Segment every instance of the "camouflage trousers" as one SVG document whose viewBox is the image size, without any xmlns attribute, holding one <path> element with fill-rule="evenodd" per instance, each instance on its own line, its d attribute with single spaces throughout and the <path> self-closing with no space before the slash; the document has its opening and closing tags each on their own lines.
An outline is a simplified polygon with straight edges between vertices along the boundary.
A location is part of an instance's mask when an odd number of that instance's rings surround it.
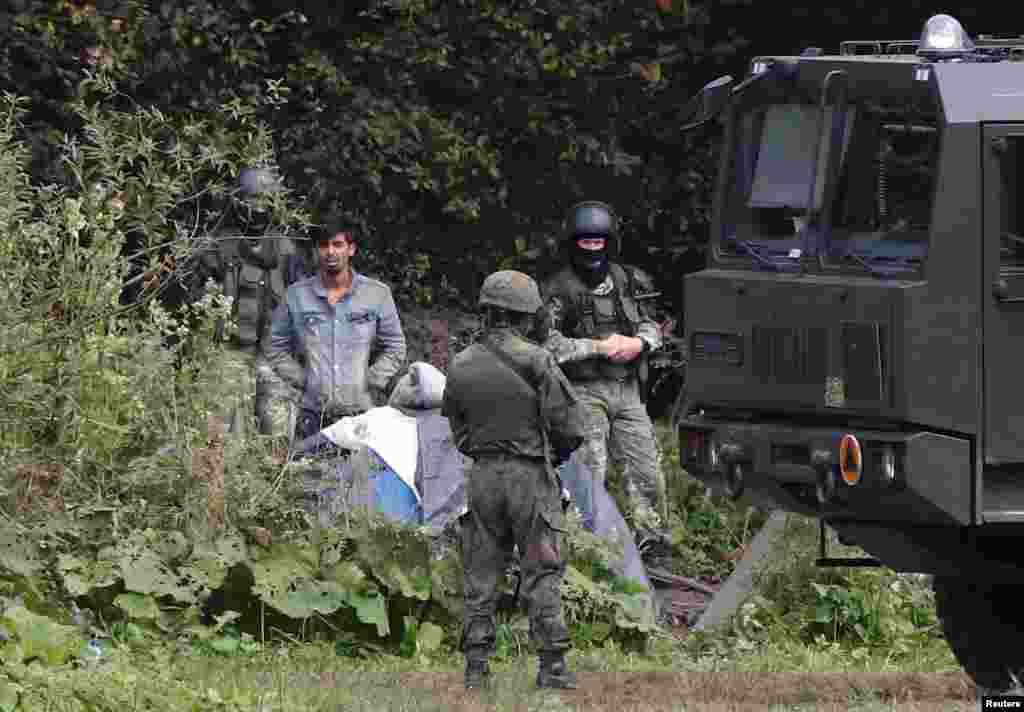
<svg viewBox="0 0 1024 712">
<path fill-rule="evenodd" d="M 298 396 L 293 388 L 284 383 L 261 357 L 253 352 L 240 349 L 230 349 L 225 354 L 225 370 L 231 383 L 231 394 L 226 404 L 226 414 L 230 423 L 230 432 L 244 435 L 265 434 L 290 442 L 295 434 L 298 409 Z"/>
<path fill-rule="evenodd" d="M 496 642 L 495 616 L 499 583 L 505 575 L 515 545 L 519 550 L 521 575 L 520 594 L 527 603 L 531 636 L 543 654 L 562 652 L 569 647 L 569 636 L 561 612 L 561 583 L 565 568 L 560 539 L 562 528 L 561 489 L 543 462 L 509 456 L 478 456 L 467 476 L 468 512 L 461 517 L 460 545 L 464 571 L 465 616 L 461 646 L 467 659 L 485 660 L 494 653 Z"/>
<path fill-rule="evenodd" d="M 663 524 L 657 510 L 665 489 L 654 428 L 640 395 L 637 380 L 630 379 L 623 381 L 601 380 L 572 383 L 585 412 L 585 439 L 576 456 L 588 467 L 596 483 L 605 484 L 610 454 L 622 467 L 635 526 L 648 529 L 658 529 Z"/>
</svg>

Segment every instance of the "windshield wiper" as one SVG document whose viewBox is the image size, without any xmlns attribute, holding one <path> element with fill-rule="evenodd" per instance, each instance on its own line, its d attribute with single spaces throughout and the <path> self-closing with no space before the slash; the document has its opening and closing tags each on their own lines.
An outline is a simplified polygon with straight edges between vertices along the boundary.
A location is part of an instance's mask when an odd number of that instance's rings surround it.
<svg viewBox="0 0 1024 712">
<path fill-rule="evenodd" d="M 772 269 L 776 271 L 800 271 L 802 267 L 798 257 L 796 262 L 793 261 L 794 258 L 773 256 L 769 257 L 761 253 L 761 247 L 747 240 L 742 240 L 734 239 L 734 242 L 745 250 L 754 260 L 757 266 L 767 269 Z"/>
<path fill-rule="evenodd" d="M 863 256 L 853 252 L 847 252 L 842 257 L 851 259 L 862 267 L 873 276 L 882 278 L 892 277 L 914 271 L 915 267 L 911 261 L 916 258 L 878 256 L 872 255 Z M 876 260 L 892 260 L 887 265 L 878 265 Z"/>
</svg>

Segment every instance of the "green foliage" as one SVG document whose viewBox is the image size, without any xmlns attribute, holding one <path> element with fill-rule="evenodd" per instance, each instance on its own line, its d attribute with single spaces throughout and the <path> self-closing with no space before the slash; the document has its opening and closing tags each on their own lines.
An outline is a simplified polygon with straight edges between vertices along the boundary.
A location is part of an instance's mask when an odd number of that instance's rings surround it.
<svg viewBox="0 0 1024 712">
<path fill-rule="evenodd" d="M 769 656 L 778 656 L 780 665 L 795 665 L 795 669 L 895 669 L 927 656 L 953 660 L 936 622 L 933 597 L 927 576 L 894 573 L 887 569 L 851 569 L 815 567 L 817 525 L 815 520 L 790 515 L 786 532 L 764 566 L 756 574 L 756 590 L 740 607 L 729 626 L 714 635 L 696 635 L 686 642 L 690 655 L 707 655 L 713 651 L 725 656 L 753 655 L 762 665 Z M 863 556 L 865 552 L 833 542 L 837 556 Z"/>
<path fill-rule="evenodd" d="M 226 168 L 237 158 L 229 136 L 249 133 L 260 144 L 272 136 L 283 172 L 319 216 L 340 211 L 364 232 L 360 256 L 366 269 L 399 285 L 419 253 L 430 257 L 429 276 L 398 295 L 427 304 L 467 297 L 476 286 L 461 278 L 544 247 L 568 205 L 585 194 L 618 202 L 631 255 L 659 269 L 687 246 L 702 239 L 708 220 L 713 142 L 678 135 L 685 98 L 703 82 L 690 73 L 708 55 L 718 62 L 735 55 L 744 42 L 735 36 L 713 48 L 703 46 L 710 9 L 673 1 L 667 11 L 653 3 L 607 0 L 581 6 L 561 0 L 544 6 L 438 2 L 392 3 L 361 11 L 349 4 L 309 6 L 270 17 L 248 2 L 225 5 L 202 0 L 168 3 L 133 0 L 115 8 L 29 2 L 0 33 L 0 66 L 10 66 L 2 87 L 32 99 L 34 177 L 48 182 L 72 183 L 73 171 L 50 167 L 65 132 L 76 133 L 81 120 L 71 105 L 84 75 L 116 82 L 122 107 L 135 102 L 170 117 L 201 111 L 211 122 L 181 139 L 198 139 L 200 156 Z M 124 132 L 129 151 L 151 161 L 168 146 L 159 132 Z M 137 183 L 148 206 L 171 205 L 144 173 Z M 60 77 L 49 84 L 38 73 Z"/>
<path fill-rule="evenodd" d="M 0 626 L 6 633 L 5 642 L 0 643 L 0 655 L 6 663 L 26 663 L 33 660 L 38 660 L 48 665 L 60 665 L 77 656 L 83 644 L 78 632 L 75 628 L 57 623 L 45 616 L 34 613 L 22 605 L 14 604 L 5 607 L 0 618 Z"/>
<path fill-rule="evenodd" d="M 196 639 L 193 644 L 194 648 L 200 655 L 229 657 L 234 656 L 250 656 L 258 654 L 262 649 L 261 645 L 253 639 L 252 634 L 241 632 L 235 627 L 229 625 L 223 627 L 222 633 L 206 638 Z"/>
<path fill-rule="evenodd" d="M 827 586 L 811 582 L 817 598 L 813 623 L 824 626 L 824 630 L 831 635 L 833 640 L 854 635 L 862 642 L 867 643 L 876 642 L 882 637 L 882 633 L 879 610 L 869 605 L 865 600 L 864 591 L 852 590 L 833 585 Z"/>
</svg>

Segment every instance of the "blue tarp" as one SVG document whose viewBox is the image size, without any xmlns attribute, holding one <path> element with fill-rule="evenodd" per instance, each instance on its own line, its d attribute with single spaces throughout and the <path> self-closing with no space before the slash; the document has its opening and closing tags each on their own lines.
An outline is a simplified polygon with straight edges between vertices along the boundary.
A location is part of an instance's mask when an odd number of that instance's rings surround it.
<svg viewBox="0 0 1024 712">
<path fill-rule="evenodd" d="M 604 539 L 614 541 L 620 545 L 623 558 L 620 569 L 616 573 L 625 577 L 635 579 L 652 591 L 651 585 L 633 535 L 612 497 L 602 483 L 595 483 L 588 468 L 574 455 L 559 468 L 559 475 L 565 488 L 569 490 L 572 505 L 580 511 L 583 526 Z"/>
</svg>

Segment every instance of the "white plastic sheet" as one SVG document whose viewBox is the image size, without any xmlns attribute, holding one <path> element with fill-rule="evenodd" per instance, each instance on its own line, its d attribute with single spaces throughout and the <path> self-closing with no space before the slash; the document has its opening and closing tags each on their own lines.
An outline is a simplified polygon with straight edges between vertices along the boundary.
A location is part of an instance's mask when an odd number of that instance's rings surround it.
<svg viewBox="0 0 1024 712">
<path fill-rule="evenodd" d="M 417 420 L 389 406 L 370 409 L 361 415 L 343 418 L 322 431 L 323 435 L 339 447 L 351 449 L 367 447 L 373 450 L 410 488 L 421 503 L 421 495 L 415 486 L 418 454 Z"/>
</svg>

